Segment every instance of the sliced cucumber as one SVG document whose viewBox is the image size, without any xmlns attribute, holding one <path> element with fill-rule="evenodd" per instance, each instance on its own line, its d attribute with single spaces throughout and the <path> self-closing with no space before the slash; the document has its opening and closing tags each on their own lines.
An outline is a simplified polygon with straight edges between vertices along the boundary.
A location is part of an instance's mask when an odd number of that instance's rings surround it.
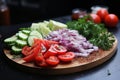
<svg viewBox="0 0 120 80">
<path fill-rule="evenodd" d="M 37 37 L 42 39 L 42 37 L 41 33 L 37 32 L 39 31 L 34 30 L 32 32 L 31 30 L 30 36 L 37 36 Z"/>
<path fill-rule="evenodd" d="M 12 37 L 7 38 L 3 41 L 6 43 L 10 44 L 14 43 L 17 39 L 17 37 L 16 36 L 12 36 Z"/>
<path fill-rule="evenodd" d="M 14 54 L 19 54 L 20 53 L 22 49 L 15 46 L 12 46 L 12 50 Z"/>
<path fill-rule="evenodd" d="M 30 30 L 22 30 L 23 33 L 28 35 L 30 32 Z"/>
<path fill-rule="evenodd" d="M 16 46 L 21 47 L 25 46 L 26 44 L 27 46 L 27 41 L 19 40 L 20 39 L 16 40 Z"/>
<path fill-rule="evenodd" d="M 21 40 L 27 40 L 28 36 L 28 35 L 25 34 L 21 31 L 19 31 L 18 36 Z"/>
<path fill-rule="evenodd" d="M 31 46 L 33 45 L 34 41 L 34 39 L 39 39 L 39 37 L 35 36 L 29 36 L 28 39 L 28 45 Z"/>
</svg>

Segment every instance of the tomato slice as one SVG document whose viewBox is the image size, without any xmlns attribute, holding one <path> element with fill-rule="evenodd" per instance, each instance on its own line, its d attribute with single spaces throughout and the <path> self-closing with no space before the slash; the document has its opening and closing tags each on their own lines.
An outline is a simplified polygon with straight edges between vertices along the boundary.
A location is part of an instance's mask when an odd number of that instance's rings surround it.
<svg viewBox="0 0 120 80">
<path fill-rule="evenodd" d="M 36 56 L 35 59 L 36 66 L 37 65 L 41 67 L 46 67 L 47 65 L 47 64 L 43 56 Z"/>
<path fill-rule="evenodd" d="M 44 58 L 48 58 L 49 56 L 53 56 L 57 55 L 57 52 L 53 49 L 53 45 L 51 45 L 51 46 L 48 50 L 44 55 Z"/>
<path fill-rule="evenodd" d="M 23 58 L 23 60 L 25 60 L 27 62 L 35 61 L 34 60 L 37 55 L 38 57 L 38 55 L 41 51 L 41 43 L 37 44 L 39 43 L 35 43 L 32 47 L 32 49 L 30 53 L 31 53 L 31 54 Z M 33 48 L 33 46 L 34 46 L 34 47 Z"/>
<path fill-rule="evenodd" d="M 59 55 L 63 54 L 67 52 L 67 49 L 64 47 L 60 45 L 56 44 L 52 46 L 54 47 L 53 48 L 58 54 Z"/>
<path fill-rule="evenodd" d="M 32 47 L 26 46 L 25 45 L 22 49 L 22 53 L 24 56 L 28 56 L 29 55 L 32 53 L 31 48 Z"/>
<path fill-rule="evenodd" d="M 57 56 L 48 56 L 50 57 L 46 59 L 46 63 L 52 66 L 54 66 L 58 65 L 60 61 L 59 60 Z"/>
<path fill-rule="evenodd" d="M 66 62 L 72 61 L 75 56 L 76 55 L 72 52 L 68 52 L 62 55 L 58 55 L 58 57 L 61 61 Z"/>
</svg>

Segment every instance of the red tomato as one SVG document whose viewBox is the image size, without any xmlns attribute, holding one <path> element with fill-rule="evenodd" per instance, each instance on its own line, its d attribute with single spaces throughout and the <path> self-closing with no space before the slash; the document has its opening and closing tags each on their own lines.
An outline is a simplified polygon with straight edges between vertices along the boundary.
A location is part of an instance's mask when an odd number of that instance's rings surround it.
<svg viewBox="0 0 120 80">
<path fill-rule="evenodd" d="M 67 49 L 64 47 L 60 45 L 55 44 L 54 46 L 53 44 L 53 48 L 57 53 L 59 55 L 66 53 Z"/>
<path fill-rule="evenodd" d="M 72 61 L 75 56 L 76 55 L 72 52 L 68 52 L 62 55 L 58 55 L 58 57 L 61 61 L 66 62 Z"/>
<path fill-rule="evenodd" d="M 98 24 L 101 23 L 101 18 L 96 14 L 90 14 L 91 17 L 94 23 Z"/>
<path fill-rule="evenodd" d="M 104 21 L 106 15 L 107 16 L 109 14 L 107 10 L 105 9 L 101 9 L 97 11 L 97 15 L 101 18 L 101 21 Z"/>
<path fill-rule="evenodd" d="M 24 46 L 22 49 L 22 53 L 24 56 L 28 56 L 28 55 L 32 54 L 31 47 L 27 46 Z"/>
<path fill-rule="evenodd" d="M 36 56 L 35 59 L 36 66 L 37 65 L 41 67 L 46 67 L 47 65 L 47 64 L 43 56 Z"/>
<path fill-rule="evenodd" d="M 44 52 L 44 58 L 48 58 L 49 56 L 53 56 L 57 55 L 57 53 L 54 49 L 52 44 L 51 46 L 45 54 Z"/>
<path fill-rule="evenodd" d="M 119 20 L 118 17 L 114 14 L 110 14 L 105 17 L 105 22 L 106 26 L 111 27 L 116 27 L 116 25 L 117 25 Z"/>
<path fill-rule="evenodd" d="M 52 66 L 55 66 L 59 64 L 59 60 L 57 56 L 48 56 L 50 57 L 46 59 L 46 63 Z"/>
<path fill-rule="evenodd" d="M 37 42 L 38 45 L 35 44 L 37 43 L 33 43 L 37 46 L 32 45 L 34 46 L 31 50 L 31 54 L 23 58 L 23 60 L 26 60 L 24 61 L 29 62 L 34 61 L 35 57 L 38 56 L 38 55 L 41 51 L 41 43 L 38 44 Z"/>
</svg>

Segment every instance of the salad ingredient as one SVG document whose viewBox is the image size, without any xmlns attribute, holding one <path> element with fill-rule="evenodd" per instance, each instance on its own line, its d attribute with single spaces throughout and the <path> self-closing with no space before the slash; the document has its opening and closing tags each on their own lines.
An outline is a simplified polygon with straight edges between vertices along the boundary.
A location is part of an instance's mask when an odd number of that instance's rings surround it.
<svg viewBox="0 0 120 80">
<path fill-rule="evenodd" d="M 64 54 L 58 56 L 59 59 L 64 62 L 68 62 L 72 61 L 75 56 L 76 55 L 72 52 L 68 52 Z"/>
<path fill-rule="evenodd" d="M 27 35 L 21 31 L 19 31 L 18 36 L 19 39 L 23 40 L 27 40 L 28 36 L 29 35 Z"/>
<path fill-rule="evenodd" d="M 50 57 L 46 59 L 46 63 L 52 66 L 54 66 L 58 65 L 60 61 L 59 60 L 57 56 L 50 56 Z"/>
<path fill-rule="evenodd" d="M 109 13 L 106 9 L 102 8 L 98 10 L 96 14 L 99 16 L 100 16 L 101 19 L 104 23 L 105 18 Z"/>
<path fill-rule="evenodd" d="M 27 43 L 27 42 L 19 39 L 15 41 L 15 44 L 20 48 L 28 44 Z"/>
<path fill-rule="evenodd" d="M 88 54 L 87 56 L 91 53 L 90 51 L 89 53 L 89 49 L 93 49 L 93 51 L 98 51 L 96 50 L 95 50 L 93 44 L 91 44 L 88 40 L 87 42 L 86 38 L 81 35 L 79 35 L 78 31 L 74 30 L 66 29 L 59 29 L 61 30 L 54 31 L 49 34 L 46 38 L 46 39 L 56 41 L 60 43 L 60 45 L 64 46 L 68 51 L 79 52 L 77 53 L 82 53 L 82 55 L 78 55 L 81 56 L 82 56 L 86 57 L 86 55 L 83 54 Z"/>
<path fill-rule="evenodd" d="M 51 20 L 50 20 L 48 25 L 52 31 L 61 29 L 66 28 L 67 28 L 67 25 L 63 23 L 57 21 Z"/>
<path fill-rule="evenodd" d="M 8 44 L 12 44 L 13 43 L 17 40 L 17 36 L 12 36 L 10 37 L 5 39 L 4 42 Z"/>
<path fill-rule="evenodd" d="M 117 25 L 119 20 L 117 16 L 114 14 L 110 14 L 105 17 L 105 21 L 104 21 L 106 25 L 106 26 L 111 27 L 116 27 L 116 25 Z"/>
<path fill-rule="evenodd" d="M 47 67 L 48 65 L 46 62 L 46 61 L 43 56 L 36 56 L 35 58 L 35 62 L 37 66 L 43 67 Z"/>
<path fill-rule="evenodd" d="M 22 49 L 22 53 L 24 56 L 28 56 L 28 55 L 32 54 L 32 50 L 31 52 L 32 48 L 28 46 L 24 46 Z"/>
<path fill-rule="evenodd" d="M 30 50 L 31 54 L 28 53 L 30 55 L 24 57 L 23 60 L 26 60 L 24 61 L 29 62 L 34 61 L 35 57 L 38 56 L 42 49 L 41 47 L 41 43 L 39 42 L 40 43 L 37 42 L 33 44 L 35 45 L 32 46 L 32 48 L 31 52 Z M 24 48 L 23 47 L 23 49 L 24 49 Z M 24 53 L 23 52 L 23 54 L 24 54 Z M 26 54 L 27 54 L 27 53 L 26 53 Z"/>
<path fill-rule="evenodd" d="M 89 20 L 90 21 L 86 21 L 86 18 L 88 17 L 83 17 L 85 18 L 81 18 L 77 21 L 71 21 L 67 22 L 68 27 L 69 29 L 78 30 L 79 34 L 80 34 L 87 38 L 87 40 L 89 40 L 93 45 L 97 46 L 102 49 L 104 50 L 108 50 L 113 46 L 113 42 L 115 41 L 114 37 L 112 33 L 108 32 L 104 25 L 105 24 L 96 24 L 93 22 Z"/>
<path fill-rule="evenodd" d="M 94 23 L 98 24 L 101 23 L 101 18 L 96 14 L 90 14 L 91 17 Z"/>
<path fill-rule="evenodd" d="M 12 46 L 12 52 L 17 55 L 20 54 L 20 53 L 22 49 L 15 46 Z"/>
<path fill-rule="evenodd" d="M 54 45 L 53 46 L 53 50 L 55 50 L 58 54 L 59 55 L 63 54 L 67 52 L 67 49 L 63 46 L 56 44 Z"/>
</svg>

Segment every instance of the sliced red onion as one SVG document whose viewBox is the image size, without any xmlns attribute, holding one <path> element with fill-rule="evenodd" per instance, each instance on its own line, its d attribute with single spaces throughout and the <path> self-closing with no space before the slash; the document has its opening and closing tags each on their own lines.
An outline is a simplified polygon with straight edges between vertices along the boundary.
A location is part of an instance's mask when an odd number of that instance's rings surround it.
<svg viewBox="0 0 120 80">
<path fill-rule="evenodd" d="M 97 51 L 99 49 L 97 48 L 99 47 L 95 46 L 88 41 L 86 41 L 88 40 L 77 32 L 79 31 L 67 29 L 59 29 L 61 30 L 54 31 L 49 34 L 46 38 L 46 39 L 56 41 L 58 41 L 60 44 L 68 49 L 68 51 L 74 51 L 77 57 L 78 56 L 82 56 L 86 57 L 87 56 L 94 51 Z"/>
</svg>

